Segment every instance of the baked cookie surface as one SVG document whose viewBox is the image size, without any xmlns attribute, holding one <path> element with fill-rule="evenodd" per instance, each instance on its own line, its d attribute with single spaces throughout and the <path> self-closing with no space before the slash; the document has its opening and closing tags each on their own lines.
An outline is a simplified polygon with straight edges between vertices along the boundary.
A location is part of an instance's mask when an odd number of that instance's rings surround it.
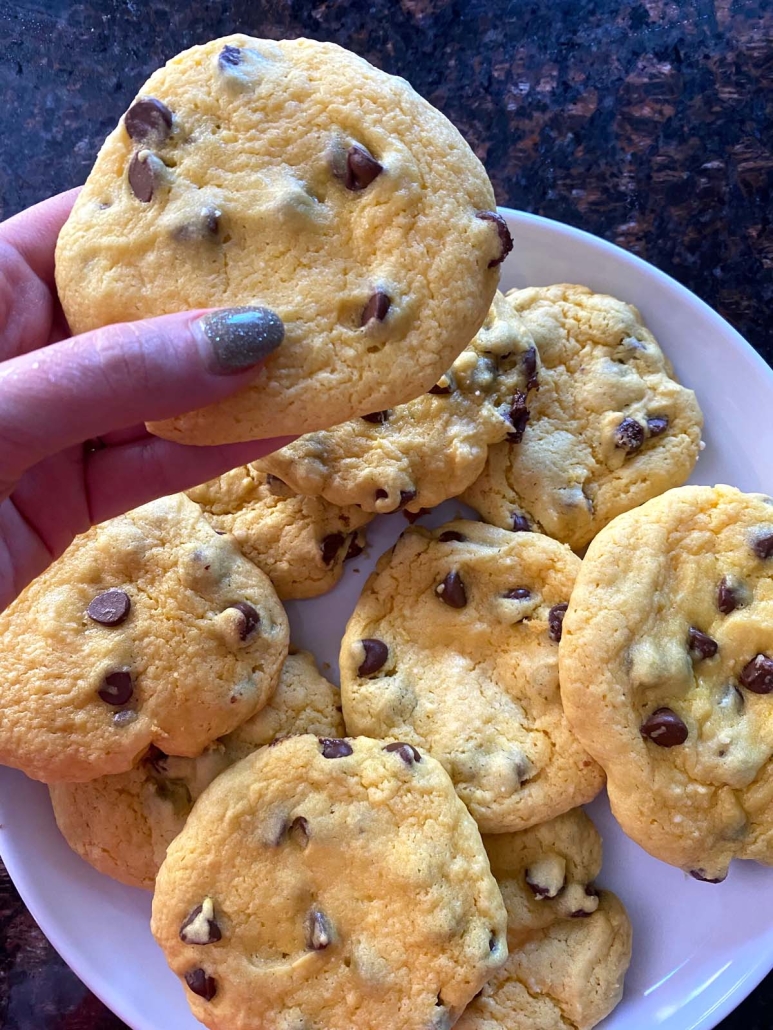
<svg viewBox="0 0 773 1030">
<path fill-rule="evenodd" d="M 390 76 L 336 45 L 304 39 L 273 41 L 237 34 L 186 50 L 153 74 L 103 147 L 57 246 L 57 288 L 74 334 L 110 323 L 189 309 L 257 305 L 270 309 L 284 324 L 284 339 L 250 388 L 223 403 L 150 426 L 157 435 L 189 443 L 210 444 L 310 431 L 402 402 L 431 388 L 481 326 L 498 284 L 498 265 L 512 245 L 485 170 L 456 129 L 401 78 Z"/>
<path fill-rule="evenodd" d="M 219 531 L 230 533 L 235 537 L 244 555 L 268 575 L 281 600 L 315 597 L 333 588 L 341 577 L 345 561 L 360 554 L 367 543 L 363 527 L 373 518 L 355 505 L 339 507 L 319 497 L 301 496 L 289 488 L 285 482 L 252 464 L 234 469 L 218 478 L 187 491 L 187 496 L 200 505 L 207 520 Z"/>
<path fill-rule="evenodd" d="M 405 741 L 428 750 L 446 767 L 460 796 L 485 833 L 526 828 L 592 799 L 603 786 L 603 774 L 570 730 L 561 705 L 558 677 L 558 643 L 563 615 L 580 563 L 568 547 L 542 535 L 510 532 L 491 526 L 460 520 L 431 531 L 416 527 L 405 532 L 393 549 L 381 557 L 351 616 L 342 642 L 340 660 L 344 717 L 349 732 Z"/>
<path fill-rule="evenodd" d="M 286 735 L 311 733 L 321 736 L 340 737 L 344 732 L 339 691 L 320 674 L 309 652 L 295 652 L 286 658 L 276 691 L 267 705 L 232 733 L 208 746 L 198 758 L 170 757 L 154 747 L 130 771 L 78 784 L 65 783 L 53 784 L 49 787 L 57 823 L 72 849 L 101 872 L 129 885 L 151 889 L 169 844 L 182 829 L 195 801 L 219 773 L 254 750 Z"/>
<path fill-rule="evenodd" d="M 389 512 L 401 508 L 415 513 L 459 494 L 482 472 L 489 446 L 519 434 L 529 392 L 538 384 L 537 352 L 525 326 L 501 294 L 497 294 L 484 324 L 447 373 L 428 393 L 390 410 L 371 413 L 338 426 L 304 436 L 259 462 L 260 467 L 273 473 L 304 495 L 320 496 L 337 505 L 356 505 L 369 512 Z"/>
<path fill-rule="evenodd" d="M 559 654 L 564 707 L 576 734 L 606 771 L 612 810 L 626 833 L 653 855 L 707 881 L 724 879 L 733 856 L 773 864 L 773 539 L 773 506 L 769 498 L 719 486 L 677 488 L 618 518 L 593 541 L 583 562 L 565 621 Z"/>
<path fill-rule="evenodd" d="M 0 761 L 46 782 L 81 781 L 128 770 L 152 742 L 169 754 L 193 756 L 247 719 L 271 698 L 287 653 L 289 631 L 286 615 L 267 576 L 240 554 L 234 539 L 216 534 L 193 502 L 179 494 L 153 502 L 87 531 L 0 615 Z"/>
<path fill-rule="evenodd" d="M 290 737 L 235 764 L 215 781 L 197 803 L 183 831 L 171 845 L 157 879 L 151 927 L 172 968 L 187 986 L 186 995 L 197 1018 L 215 1030 L 325 1025 L 326 1030 L 349 1030 L 353 1027 L 399 1026 L 403 1030 L 450 1029 L 465 1005 L 506 958 L 506 916 L 478 831 L 441 766 L 426 754 L 364 738 L 340 740 Z"/>
<path fill-rule="evenodd" d="M 520 443 L 501 443 L 490 449 L 485 471 L 462 497 L 488 521 L 505 528 L 538 529 L 580 551 L 610 519 L 687 480 L 699 454 L 702 418 L 694 393 L 675 382 L 669 362 L 633 306 L 581 286 L 563 284 L 510 291 L 506 296 L 529 330 L 539 351 L 541 366 L 538 393 L 529 399 L 529 416 Z"/>
</svg>

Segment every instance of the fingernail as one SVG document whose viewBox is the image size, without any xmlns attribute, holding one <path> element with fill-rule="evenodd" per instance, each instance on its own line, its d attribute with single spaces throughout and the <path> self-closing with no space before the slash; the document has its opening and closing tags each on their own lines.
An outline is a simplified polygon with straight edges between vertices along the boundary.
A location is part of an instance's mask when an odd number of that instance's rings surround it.
<svg viewBox="0 0 773 1030">
<path fill-rule="evenodd" d="M 208 349 L 212 371 L 224 375 L 233 374 L 247 370 L 259 363 L 280 346 L 284 338 L 284 325 L 280 317 L 268 308 L 260 307 L 234 307 L 203 316 L 192 324 L 192 330 Z"/>
</svg>

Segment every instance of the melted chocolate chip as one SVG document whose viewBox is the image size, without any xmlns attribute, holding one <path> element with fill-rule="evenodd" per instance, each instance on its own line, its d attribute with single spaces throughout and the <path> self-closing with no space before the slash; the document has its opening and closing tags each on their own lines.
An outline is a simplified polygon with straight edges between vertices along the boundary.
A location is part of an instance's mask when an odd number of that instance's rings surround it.
<svg viewBox="0 0 773 1030">
<path fill-rule="evenodd" d="M 379 322 L 384 322 L 391 305 L 391 299 L 388 294 L 379 290 L 372 294 L 364 308 L 361 317 L 361 326 L 366 326 L 370 321 L 374 319 Z"/>
<path fill-rule="evenodd" d="M 323 538 L 321 545 L 322 559 L 324 564 L 329 567 L 334 563 L 346 539 L 344 535 L 340 533 L 333 533 Z"/>
<path fill-rule="evenodd" d="M 207 1001 L 211 1001 L 217 993 L 217 983 L 214 977 L 210 976 L 201 968 L 195 968 L 186 973 L 184 979 L 189 989 L 195 994 Z"/>
<path fill-rule="evenodd" d="M 538 384 L 537 367 L 537 353 L 536 348 L 532 346 L 525 351 L 521 359 L 522 363 L 523 371 L 527 381 L 526 386 L 527 390 L 531 390 L 536 388 Z"/>
<path fill-rule="evenodd" d="M 741 603 L 742 599 L 739 591 L 728 577 L 723 577 L 719 584 L 717 592 L 717 608 L 723 614 L 728 614 L 735 610 Z"/>
<path fill-rule="evenodd" d="M 705 869 L 699 868 L 700 869 L 690 870 L 690 876 L 699 881 L 713 884 L 717 884 L 722 882 L 726 879 L 727 873 L 726 873 L 717 877 L 710 877 Z"/>
<path fill-rule="evenodd" d="M 668 748 L 681 745 L 685 742 L 688 736 L 688 731 L 685 724 L 678 715 L 669 708 L 665 707 L 658 709 L 651 714 L 640 727 L 641 735 L 650 740 L 658 746 Z"/>
<path fill-rule="evenodd" d="M 155 190 L 156 180 L 152 159 L 153 155 L 147 150 L 135 152 L 131 159 L 128 171 L 128 181 L 131 189 L 137 199 L 144 203 L 149 203 L 152 199 Z"/>
<path fill-rule="evenodd" d="M 564 617 L 568 608 L 568 603 L 560 603 L 553 606 L 548 613 L 548 635 L 550 639 L 557 643 L 561 641 Z"/>
<path fill-rule="evenodd" d="M 155 98 L 145 97 L 136 101 L 125 114 L 124 123 L 128 134 L 134 141 L 141 142 L 151 139 L 158 143 L 167 139 L 171 133 L 173 120 L 171 111 L 165 104 Z"/>
<path fill-rule="evenodd" d="M 640 423 L 636 420 L 631 418 L 625 418 L 619 424 L 615 430 L 615 446 L 624 450 L 628 453 L 633 453 L 639 450 L 644 443 L 645 435 L 644 430 Z"/>
<path fill-rule="evenodd" d="M 458 571 L 454 570 L 447 574 L 443 582 L 435 588 L 435 593 L 444 603 L 453 608 L 458 609 L 464 608 L 467 603 L 467 599 L 465 587 L 462 579 Z"/>
<path fill-rule="evenodd" d="M 739 677 L 740 684 L 747 689 L 758 694 L 767 694 L 773 691 L 773 659 L 764 653 L 758 653 L 743 669 Z"/>
<path fill-rule="evenodd" d="M 506 599 L 523 600 L 530 598 L 531 592 L 528 588 L 522 587 L 515 587 L 517 588 L 512 588 L 505 591 L 502 596 Z"/>
<path fill-rule="evenodd" d="M 513 532 L 531 532 L 531 526 L 528 519 L 520 513 L 514 512 L 512 515 L 512 528 Z"/>
<path fill-rule="evenodd" d="M 236 610 L 244 617 L 240 621 L 239 633 L 240 639 L 244 641 L 260 624 L 260 617 L 258 612 L 253 606 L 246 602 L 238 602 L 229 607 Z"/>
<path fill-rule="evenodd" d="M 325 915 L 317 909 L 312 909 L 306 917 L 305 924 L 306 943 L 309 950 L 318 951 L 324 950 L 331 944 L 333 936 L 331 927 Z"/>
<path fill-rule="evenodd" d="M 448 530 L 441 533 L 438 538 L 438 542 L 466 542 L 468 538 L 458 531 Z"/>
<path fill-rule="evenodd" d="M 226 69 L 236 67 L 242 62 L 242 53 L 241 48 L 231 45 L 225 45 L 218 56 L 218 64 L 221 69 Z"/>
<path fill-rule="evenodd" d="M 211 899 L 207 899 L 207 901 L 193 909 L 181 926 L 179 934 L 180 938 L 184 943 L 203 946 L 220 941 L 222 937 L 222 933 L 218 923 L 214 917 Z M 204 914 L 204 907 L 206 903 L 211 914 Z"/>
<path fill-rule="evenodd" d="M 349 149 L 346 156 L 346 169 L 344 182 L 347 189 L 351 191 L 361 191 L 368 187 L 379 175 L 383 170 L 383 166 L 362 146 L 354 143 Z"/>
<path fill-rule="evenodd" d="M 387 745 L 382 749 L 386 752 L 397 753 L 406 765 L 410 766 L 416 763 L 420 763 L 422 759 L 420 753 L 412 745 L 402 742 L 394 742 Z"/>
<path fill-rule="evenodd" d="M 718 648 L 718 644 L 716 640 L 694 627 L 690 627 L 687 636 L 687 643 L 691 656 L 696 660 L 708 659 L 716 655 Z"/>
<path fill-rule="evenodd" d="M 351 534 L 351 536 L 348 548 L 343 561 L 346 561 L 355 558 L 362 554 L 364 550 L 364 545 L 359 541 L 357 532 Z"/>
<path fill-rule="evenodd" d="M 373 424 L 384 424 L 389 421 L 391 414 L 391 410 L 386 410 L 375 412 L 361 416 L 363 420 Z"/>
<path fill-rule="evenodd" d="M 509 412 L 505 416 L 507 420 L 512 426 L 512 430 L 507 433 L 507 439 L 511 442 L 516 443 L 520 443 L 523 437 L 529 418 L 529 410 L 526 404 L 526 396 L 523 392 L 517 391 L 514 396 Z"/>
<path fill-rule="evenodd" d="M 662 435 L 668 428 L 669 424 L 669 420 L 667 416 L 653 416 L 646 418 L 648 434 L 651 437 L 656 437 Z"/>
<path fill-rule="evenodd" d="M 102 625 L 111 626 L 119 625 L 125 621 L 129 614 L 131 606 L 130 598 L 124 591 L 117 589 L 112 589 L 95 596 L 87 607 L 87 614 L 92 620 Z"/>
<path fill-rule="evenodd" d="M 319 742 L 322 748 L 322 756 L 328 759 L 336 759 L 346 757 L 353 753 L 353 747 L 345 740 L 337 738 L 319 738 Z"/>
<path fill-rule="evenodd" d="M 503 217 L 496 212 L 490 211 L 481 211 L 476 213 L 476 217 L 480 219 L 493 222 L 497 229 L 500 245 L 500 255 L 488 263 L 489 268 L 495 267 L 502 263 L 507 256 L 513 250 L 513 240 L 506 222 Z"/>
<path fill-rule="evenodd" d="M 752 543 L 752 549 L 757 557 L 764 560 L 773 556 L 773 532 L 767 530 L 755 538 Z"/>
<path fill-rule="evenodd" d="M 127 671 L 116 671 L 106 675 L 101 686 L 97 691 L 98 695 L 105 703 L 116 706 L 124 705 L 132 698 L 134 686 L 131 674 Z"/>
<path fill-rule="evenodd" d="M 365 638 L 360 641 L 364 652 L 364 658 L 358 669 L 358 676 L 369 676 L 379 671 L 387 661 L 389 653 L 388 647 L 382 640 L 374 638 Z"/>
</svg>

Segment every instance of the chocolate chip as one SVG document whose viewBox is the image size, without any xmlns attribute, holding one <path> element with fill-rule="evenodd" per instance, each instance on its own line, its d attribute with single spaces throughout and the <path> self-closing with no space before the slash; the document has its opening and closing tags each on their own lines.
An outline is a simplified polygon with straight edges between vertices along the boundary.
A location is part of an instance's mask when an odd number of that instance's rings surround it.
<svg viewBox="0 0 773 1030">
<path fill-rule="evenodd" d="M 349 756 L 354 753 L 352 746 L 345 740 L 337 738 L 319 738 L 319 742 L 322 748 L 322 756 L 328 759 L 336 759 Z"/>
<path fill-rule="evenodd" d="M 442 583 L 435 588 L 435 593 L 444 603 L 453 608 L 460 609 L 466 606 L 467 602 L 466 590 L 462 579 L 458 571 L 455 570 L 448 573 Z"/>
<path fill-rule="evenodd" d="M 364 545 L 358 540 L 358 535 L 356 532 L 351 535 L 349 545 L 344 558 L 345 561 L 355 558 L 362 554 L 364 550 Z"/>
<path fill-rule="evenodd" d="M 124 122 L 128 135 L 135 141 L 144 141 L 152 138 L 155 142 L 162 142 L 168 138 L 171 133 L 173 120 L 171 111 L 165 104 L 155 98 L 145 97 L 136 101 L 125 114 Z"/>
<path fill-rule="evenodd" d="M 415 499 L 417 495 L 417 489 L 410 490 L 400 490 L 400 500 L 396 510 L 400 510 Z"/>
<path fill-rule="evenodd" d="M 757 536 L 752 543 L 752 549 L 757 557 L 764 560 L 773 556 L 773 533 L 766 529 L 765 532 Z"/>
<path fill-rule="evenodd" d="M 218 64 L 220 68 L 224 70 L 238 66 L 242 60 L 242 53 L 241 48 L 231 45 L 225 45 L 218 56 Z"/>
<path fill-rule="evenodd" d="M 308 821 L 304 817 L 300 816 L 294 819 L 290 825 L 287 832 L 290 840 L 300 848 L 305 849 L 309 842 L 310 834 Z"/>
<path fill-rule="evenodd" d="M 529 418 L 529 410 L 526 405 L 526 394 L 518 390 L 514 395 L 510 409 L 505 416 L 506 420 L 511 424 L 512 430 L 507 433 L 507 439 L 511 442 L 516 443 L 520 443 L 523 437 Z"/>
<path fill-rule="evenodd" d="M 564 617 L 568 608 L 568 603 L 560 603 L 553 606 L 548 613 L 548 637 L 555 642 L 560 642 L 562 635 L 562 630 Z"/>
<path fill-rule="evenodd" d="M 189 989 L 195 994 L 207 1001 L 211 1001 L 217 993 L 217 983 L 214 977 L 210 976 L 201 968 L 196 968 L 188 971 L 185 975 L 185 981 Z"/>
<path fill-rule="evenodd" d="M 346 540 L 345 536 L 340 533 L 332 533 L 322 539 L 321 546 L 322 557 L 323 563 L 327 566 L 331 566 L 335 561 Z"/>
<path fill-rule="evenodd" d="M 645 435 L 644 430 L 640 423 L 636 420 L 631 418 L 625 418 L 619 424 L 615 430 L 615 445 L 629 453 L 633 453 L 639 450 L 644 443 Z"/>
<path fill-rule="evenodd" d="M 128 178 L 129 184 L 136 198 L 144 203 L 150 202 L 153 196 L 156 178 L 149 150 L 144 150 L 134 154 L 131 159 L 128 171 Z"/>
<path fill-rule="evenodd" d="M 587 918 L 594 914 L 593 912 L 583 908 L 570 912 L 570 918 Z M 595 887 L 588 885 L 585 889 L 585 894 L 589 897 L 598 897 L 598 891 Z"/>
<path fill-rule="evenodd" d="M 438 538 L 438 542 L 466 542 L 468 538 L 458 531 L 448 530 L 441 533 Z"/>
<path fill-rule="evenodd" d="M 204 234 L 213 237 L 218 237 L 220 225 L 220 220 L 222 213 L 218 208 L 211 206 L 205 206 L 201 212 L 201 217 L 202 227 Z"/>
<path fill-rule="evenodd" d="M 717 592 L 717 608 L 723 614 L 728 614 L 735 610 L 742 602 L 741 594 L 739 590 L 728 577 L 723 577 L 719 584 Z"/>
<path fill-rule="evenodd" d="M 204 902 L 192 910 L 181 926 L 179 934 L 182 943 L 202 946 L 217 942 L 222 939 L 222 932 L 214 916 L 214 908 L 212 899 L 207 898 Z"/>
<path fill-rule="evenodd" d="M 87 614 L 92 620 L 102 625 L 115 626 L 124 622 L 129 615 L 131 604 L 129 596 L 123 591 L 119 589 L 112 589 L 95 596 L 87 607 Z"/>
<path fill-rule="evenodd" d="M 105 703 L 116 706 L 124 705 L 131 699 L 134 687 L 131 675 L 128 671 L 116 671 L 106 675 L 101 686 L 97 691 L 98 695 Z"/>
<path fill-rule="evenodd" d="M 391 415 L 391 410 L 386 410 L 375 412 L 361 416 L 362 419 L 373 424 L 385 424 L 389 419 Z"/>
<path fill-rule="evenodd" d="M 430 513 L 432 509 L 423 507 L 414 512 L 404 511 L 403 514 L 407 521 L 412 524 L 422 517 Z"/>
<path fill-rule="evenodd" d="M 246 602 L 238 602 L 230 606 L 231 609 L 235 609 L 241 614 L 243 618 L 240 622 L 239 633 L 240 639 L 244 641 L 260 624 L 260 616 L 256 609 L 250 604 Z"/>
<path fill-rule="evenodd" d="M 349 191 L 362 191 L 373 182 L 383 170 L 383 166 L 362 146 L 354 143 L 348 150 L 346 160 L 345 185 Z"/>
<path fill-rule="evenodd" d="M 773 659 L 764 653 L 758 653 L 743 669 L 739 677 L 740 684 L 747 689 L 758 694 L 767 694 L 773 691 Z"/>
<path fill-rule="evenodd" d="M 412 745 L 402 742 L 394 742 L 387 745 L 382 749 L 386 752 L 397 753 L 404 762 L 409 766 L 421 762 L 421 755 Z"/>
<path fill-rule="evenodd" d="M 317 909 L 312 909 L 308 914 L 305 921 L 306 944 L 309 950 L 318 951 L 324 950 L 331 944 L 333 935 L 331 926 L 323 913 Z"/>
<path fill-rule="evenodd" d="M 667 429 L 669 425 L 669 418 L 666 416 L 653 416 L 646 419 L 648 433 L 650 437 L 656 437 L 662 435 Z"/>
<path fill-rule="evenodd" d="M 431 395 L 443 396 L 450 395 L 453 391 L 454 386 L 451 376 L 447 373 L 440 377 L 442 378 L 428 391 Z"/>
<path fill-rule="evenodd" d="M 490 211 L 481 211 L 476 213 L 476 217 L 480 219 L 493 222 L 496 226 L 499 237 L 501 251 L 499 257 L 490 261 L 487 267 L 492 268 L 501 264 L 513 248 L 513 240 L 506 222 L 503 217 L 496 212 Z"/>
<path fill-rule="evenodd" d="M 690 870 L 689 875 L 699 881 L 714 884 L 718 884 L 724 881 L 727 876 L 727 872 L 717 877 L 710 876 L 705 869 L 699 868 L 700 869 Z"/>
<path fill-rule="evenodd" d="M 664 707 L 658 709 L 651 714 L 641 726 L 640 731 L 643 737 L 647 738 L 659 746 L 667 748 L 678 746 L 684 743 L 689 735 L 685 724 L 678 715 L 669 708 Z"/>
<path fill-rule="evenodd" d="M 550 886 L 542 885 L 530 879 L 530 874 L 528 868 L 525 875 L 526 883 L 535 897 L 541 899 L 554 897 L 554 895 Z"/>
<path fill-rule="evenodd" d="M 520 513 L 514 512 L 512 515 L 512 528 L 513 532 L 531 532 L 531 526 L 528 519 Z"/>
<path fill-rule="evenodd" d="M 523 600 L 527 599 L 531 596 L 531 592 L 528 588 L 522 587 L 510 588 L 502 594 L 504 599 Z"/>
<path fill-rule="evenodd" d="M 716 640 L 694 627 L 690 627 L 687 636 L 687 645 L 692 657 L 697 660 L 708 659 L 716 655 L 718 648 L 718 644 Z"/>
<path fill-rule="evenodd" d="M 361 326 L 366 326 L 373 318 L 379 322 L 384 322 L 391 305 L 391 299 L 388 294 L 379 290 L 372 294 L 364 308 L 361 317 Z"/>
<path fill-rule="evenodd" d="M 524 374 L 527 380 L 526 387 L 528 391 L 536 388 L 538 383 L 537 368 L 537 353 L 536 348 L 532 346 L 527 349 L 524 353 L 521 360 Z"/>
<path fill-rule="evenodd" d="M 383 667 L 387 660 L 389 652 L 388 647 L 382 640 L 374 638 L 365 638 L 360 641 L 364 651 L 364 658 L 358 669 L 358 676 L 370 676 L 377 672 Z"/>
</svg>

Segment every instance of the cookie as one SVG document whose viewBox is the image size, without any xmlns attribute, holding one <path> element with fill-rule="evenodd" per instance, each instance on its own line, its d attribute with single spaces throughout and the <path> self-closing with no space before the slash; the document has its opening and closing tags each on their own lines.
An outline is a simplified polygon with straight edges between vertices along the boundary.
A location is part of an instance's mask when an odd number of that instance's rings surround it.
<svg viewBox="0 0 773 1030">
<path fill-rule="evenodd" d="M 209 746 L 199 758 L 171 757 L 153 747 L 131 771 L 78 784 L 63 783 L 50 785 L 51 798 L 58 826 L 71 848 L 99 871 L 129 885 L 151 889 L 170 842 L 180 833 L 195 801 L 214 778 L 232 764 L 263 745 L 286 735 L 311 733 L 335 738 L 344 733 L 339 691 L 318 672 L 312 655 L 299 651 L 286 658 L 276 691 L 268 705 L 232 733 Z"/>
<path fill-rule="evenodd" d="M 702 416 L 694 393 L 676 383 L 670 364 L 633 306 L 581 286 L 559 285 L 511 291 L 506 297 L 532 334 L 541 359 L 539 391 L 531 400 L 521 441 L 500 444 L 490 449 L 484 472 L 462 497 L 487 520 L 504 528 L 539 530 L 581 551 L 610 519 L 687 480 L 701 448 Z"/>
<path fill-rule="evenodd" d="M 518 436 L 529 393 L 537 384 L 537 353 L 529 333 L 504 297 L 498 293 L 482 328 L 446 374 L 428 393 L 393 409 L 369 414 L 328 430 L 306 435 L 260 462 L 258 466 L 273 473 L 304 495 L 320 496 L 337 505 L 356 504 L 368 512 L 389 512 L 401 508 L 416 513 L 457 495 L 474 482 L 484 467 L 489 445 Z"/>
<path fill-rule="evenodd" d="M 252 755 L 222 774 L 199 800 L 181 834 L 171 844 L 158 876 L 153 904 L 152 929 L 174 972 L 182 979 L 194 1015 L 213 1030 L 244 1030 L 325 1026 L 326 1030 L 399 1026 L 403 1030 L 450 1030 L 463 1008 L 506 958 L 506 915 L 476 827 L 441 766 L 426 753 L 365 738 L 327 739 L 292 737 Z"/>
<path fill-rule="evenodd" d="M 493 871 L 502 891 L 508 915 L 509 958 L 460 1018 L 456 1030 L 589 1030 L 608 1015 L 622 998 L 624 976 L 631 959 L 632 929 L 623 905 L 613 893 L 596 889 L 592 884 L 601 867 L 601 841 L 590 819 L 578 808 L 548 823 L 520 833 L 483 837 Z"/>
<path fill-rule="evenodd" d="M 366 543 L 363 527 L 373 518 L 354 505 L 339 507 L 319 498 L 301 496 L 292 491 L 283 481 L 251 464 L 235 469 L 212 481 L 187 491 L 188 496 L 202 507 L 205 517 L 218 531 L 230 533 L 236 538 L 243 553 L 268 575 L 282 600 L 315 597 L 333 588 L 341 577 L 345 560 L 360 555 Z"/>
<path fill-rule="evenodd" d="M 29 776 L 49 782 L 82 781 L 129 770 L 151 743 L 170 754 L 195 757 L 213 740 L 235 729 L 270 699 L 288 649 L 288 619 L 267 576 L 240 554 L 234 539 L 214 532 L 194 503 L 180 494 L 151 503 L 96 527 L 81 536 L 0 615 L 0 763 L 22 769 Z"/>
<path fill-rule="evenodd" d="M 432 387 L 482 325 L 498 283 L 500 263 L 513 244 L 483 166 L 451 123 L 400 78 L 390 76 L 336 45 L 304 39 L 272 41 L 237 34 L 187 50 L 153 74 L 104 146 L 60 238 L 56 256 L 58 292 L 74 334 L 110 323 L 190 309 L 260 304 L 282 320 L 285 336 L 251 387 L 218 405 L 149 426 L 157 435 L 187 443 L 211 444 L 311 431 L 407 401 Z"/>
<path fill-rule="evenodd" d="M 405 532 L 393 550 L 381 557 L 351 616 L 342 643 L 340 661 L 344 718 L 349 732 L 406 742 L 429 750 L 447 769 L 459 794 L 484 832 L 495 833 L 524 829 L 592 799 L 603 786 L 603 774 L 571 732 L 562 710 L 558 677 L 558 645 L 562 618 L 581 562 L 568 547 L 539 534 L 513 533 L 480 523 L 458 520 L 431 531 L 416 527 Z"/>
<path fill-rule="evenodd" d="M 654 856 L 684 869 L 700 880 L 723 880 L 733 857 L 773 863 L 773 500 L 725 486 L 677 488 L 618 518 L 593 540 L 581 569 L 565 620 L 560 652 L 561 683 L 565 709 L 577 736 L 607 772 L 611 806 L 624 831 Z"/>
</svg>

